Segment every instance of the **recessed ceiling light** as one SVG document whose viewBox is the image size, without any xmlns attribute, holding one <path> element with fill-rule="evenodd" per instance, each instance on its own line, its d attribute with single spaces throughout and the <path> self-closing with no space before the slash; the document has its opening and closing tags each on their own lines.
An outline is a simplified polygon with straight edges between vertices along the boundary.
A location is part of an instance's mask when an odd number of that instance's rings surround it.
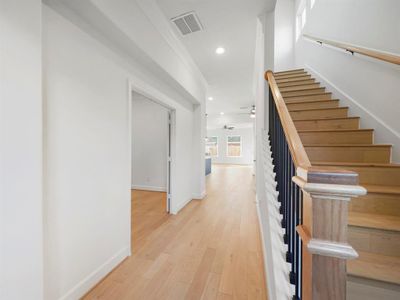
<svg viewBox="0 0 400 300">
<path fill-rule="evenodd" d="M 215 50 L 216 54 L 220 55 L 225 53 L 225 48 L 221 47 L 219 47 Z"/>
<path fill-rule="evenodd" d="M 224 112 L 220 112 L 220 115 L 224 115 Z"/>
<path fill-rule="evenodd" d="M 208 97 L 208 98 L 209 101 L 213 101 L 214 100 L 213 97 Z"/>
</svg>

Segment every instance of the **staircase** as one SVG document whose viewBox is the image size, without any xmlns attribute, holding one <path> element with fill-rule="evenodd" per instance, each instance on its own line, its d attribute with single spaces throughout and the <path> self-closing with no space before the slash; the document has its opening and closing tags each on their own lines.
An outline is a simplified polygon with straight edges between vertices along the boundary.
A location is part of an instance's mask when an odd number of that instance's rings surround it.
<svg viewBox="0 0 400 300">
<path fill-rule="evenodd" d="M 274 73 L 277 84 L 310 160 L 313 166 L 321 166 L 332 168 L 344 169 L 357 172 L 359 176 L 360 184 L 367 189 L 368 195 L 351 200 L 349 208 L 349 222 L 348 226 L 349 242 L 357 251 L 359 255 L 359 259 L 347 261 L 347 270 L 349 275 L 394 284 L 400 285 L 400 164 L 391 164 L 391 145 L 374 143 L 374 129 L 360 129 L 360 118 L 356 116 L 349 116 L 349 108 L 340 105 L 340 100 L 336 99 L 309 74 L 303 69 Z"/>
</svg>

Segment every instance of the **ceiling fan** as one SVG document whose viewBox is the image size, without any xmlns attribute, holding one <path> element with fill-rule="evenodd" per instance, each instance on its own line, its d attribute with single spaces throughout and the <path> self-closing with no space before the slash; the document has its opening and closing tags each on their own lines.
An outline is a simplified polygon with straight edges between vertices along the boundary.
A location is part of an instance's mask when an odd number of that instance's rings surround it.
<svg viewBox="0 0 400 300">
<path fill-rule="evenodd" d="M 244 114 L 249 114 L 251 118 L 255 118 L 256 116 L 256 107 L 257 106 L 254 105 L 250 106 L 240 107 L 240 109 L 250 109 L 250 112 L 248 113 L 241 113 Z"/>
<path fill-rule="evenodd" d="M 224 125 L 225 126 L 221 129 L 230 130 L 232 130 L 236 127 L 232 126 Z"/>
</svg>

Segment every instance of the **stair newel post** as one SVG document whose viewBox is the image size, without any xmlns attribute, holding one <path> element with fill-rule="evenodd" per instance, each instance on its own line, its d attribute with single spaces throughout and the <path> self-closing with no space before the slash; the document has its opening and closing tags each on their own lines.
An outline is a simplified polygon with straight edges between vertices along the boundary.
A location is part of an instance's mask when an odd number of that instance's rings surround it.
<svg viewBox="0 0 400 300">
<path fill-rule="evenodd" d="M 342 300 L 346 299 L 346 260 L 358 258 L 358 254 L 348 242 L 347 235 L 348 213 L 348 204 L 352 197 L 356 197 L 365 194 L 366 190 L 358 185 L 358 174 L 353 172 L 339 171 L 330 171 L 313 168 L 306 170 L 299 169 L 298 174 L 303 174 L 292 179 L 303 190 L 303 223 L 296 228 L 303 242 L 303 288 L 302 299 L 307 300 Z"/>
</svg>

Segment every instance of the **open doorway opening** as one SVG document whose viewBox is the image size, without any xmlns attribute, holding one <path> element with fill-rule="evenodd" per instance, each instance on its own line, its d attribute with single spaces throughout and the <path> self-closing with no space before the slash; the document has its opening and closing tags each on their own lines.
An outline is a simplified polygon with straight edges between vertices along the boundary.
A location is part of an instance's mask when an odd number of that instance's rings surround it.
<svg viewBox="0 0 400 300">
<path fill-rule="evenodd" d="M 140 244 L 140 240 L 146 237 L 150 232 L 154 230 L 167 219 L 171 208 L 171 174 L 172 162 L 171 158 L 172 144 L 172 119 L 173 111 L 165 106 L 137 92 L 132 92 L 131 105 L 131 152 L 132 154 L 131 175 L 132 240 L 133 251 Z"/>
<path fill-rule="evenodd" d="M 171 117 L 172 111 L 168 108 L 148 98 L 137 92 L 133 92 L 132 101 L 132 177 L 132 190 L 136 191 L 159 192 L 165 200 L 161 204 L 166 212 L 170 212 L 171 202 L 171 133 L 172 129 L 171 122 Z"/>
</svg>

